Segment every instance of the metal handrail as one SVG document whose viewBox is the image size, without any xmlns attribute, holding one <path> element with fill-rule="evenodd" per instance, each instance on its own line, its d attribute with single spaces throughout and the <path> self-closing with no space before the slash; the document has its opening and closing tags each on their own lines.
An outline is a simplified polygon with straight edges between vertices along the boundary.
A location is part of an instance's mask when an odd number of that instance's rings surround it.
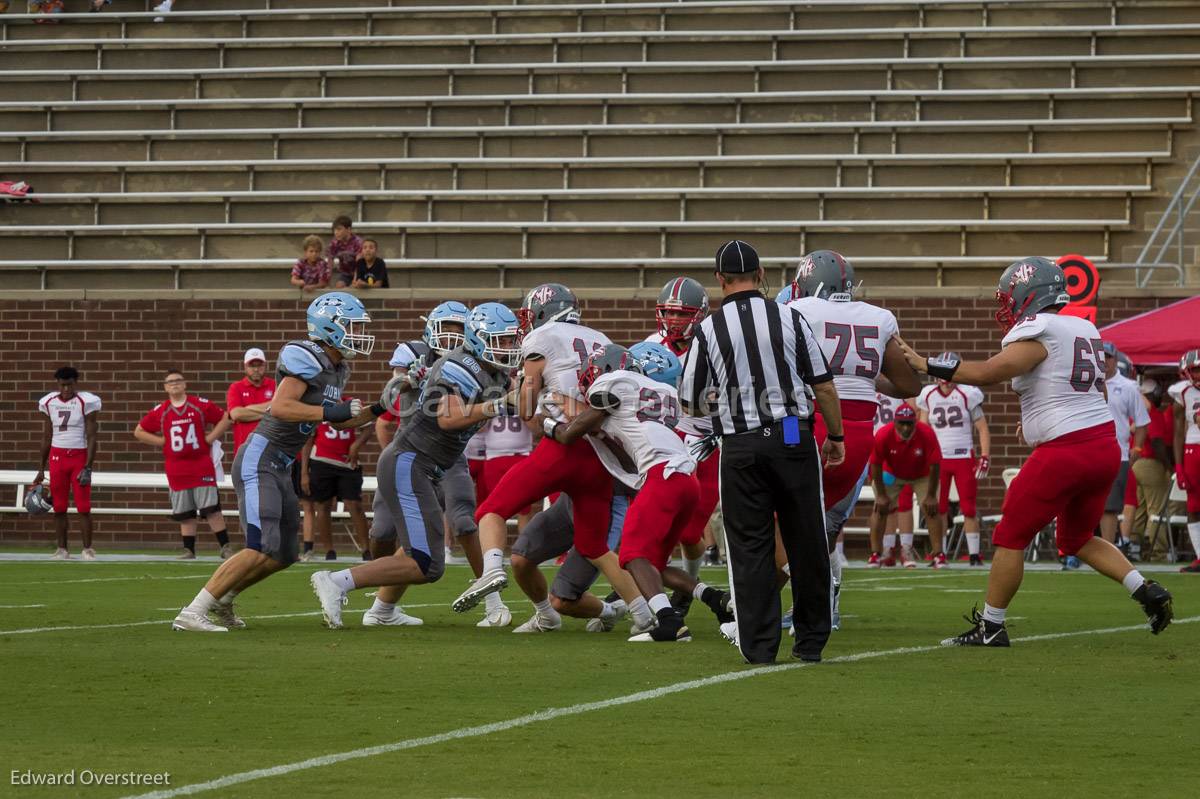
<svg viewBox="0 0 1200 799">
<path fill-rule="evenodd" d="M 1138 267 L 1135 273 L 1136 284 L 1140 287 L 1146 287 L 1155 270 L 1165 268 L 1175 269 L 1176 284 L 1182 286 L 1184 282 L 1185 221 L 1200 195 L 1200 179 L 1196 176 L 1200 168 L 1200 156 L 1196 157 L 1135 261 Z M 1174 215 L 1174 221 L 1152 258 L 1148 258 L 1148 253 L 1157 244 L 1167 222 Z M 1164 257 L 1172 244 L 1176 246 L 1177 257 L 1174 263 L 1164 262 Z M 1184 197 L 1190 189 L 1191 193 L 1185 202 Z"/>
</svg>

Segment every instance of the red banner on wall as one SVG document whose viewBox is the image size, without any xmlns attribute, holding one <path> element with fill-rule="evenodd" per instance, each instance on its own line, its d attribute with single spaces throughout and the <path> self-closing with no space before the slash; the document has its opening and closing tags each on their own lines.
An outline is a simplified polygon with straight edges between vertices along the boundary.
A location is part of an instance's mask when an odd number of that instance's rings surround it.
<svg viewBox="0 0 1200 799">
<path fill-rule="evenodd" d="M 1097 317 L 1097 299 L 1100 280 L 1098 268 L 1086 257 L 1076 254 L 1069 254 L 1058 258 L 1056 262 L 1063 270 L 1066 278 L 1067 292 L 1072 300 L 1060 313 L 1084 318 L 1095 324 Z"/>
</svg>

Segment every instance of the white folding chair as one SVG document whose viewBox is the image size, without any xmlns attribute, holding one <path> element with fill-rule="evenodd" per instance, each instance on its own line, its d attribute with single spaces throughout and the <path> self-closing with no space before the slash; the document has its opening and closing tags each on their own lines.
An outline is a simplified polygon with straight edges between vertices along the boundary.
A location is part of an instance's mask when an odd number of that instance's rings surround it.
<svg viewBox="0 0 1200 799">
<path fill-rule="evenodd" d="M 1170 490 L 1161 508 L 1152 518 L 1155 525 L 1148 549 L 1145 554 L 1153 553 L 1161 531 L 1166 527 L 1166 538 L 1168 546 L 1168 562 L 1174 563 L 1179 559 L 1174 539 L 1174 532 L 1176 528 L 1187 528 L 1187 515 L 1169 515 L 1169 508 L 1172 502 L 1179 503 L 1186 502 L 1187 496 L 1186 491 L 1179 487 L 1176 478 L 1172 476 L 1170 486 Z M 1200 553 L 1194 553 L 1194 557 L 1200 557 Z"/>
</svg>

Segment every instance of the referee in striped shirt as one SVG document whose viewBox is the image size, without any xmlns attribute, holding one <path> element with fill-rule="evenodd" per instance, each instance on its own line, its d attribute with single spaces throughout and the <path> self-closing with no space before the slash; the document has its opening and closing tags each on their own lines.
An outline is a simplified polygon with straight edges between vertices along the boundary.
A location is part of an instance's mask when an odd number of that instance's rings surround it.
<svg viewBox="0 0 1200 799">
<path fill-rule="evenodd" d="M 716 254 L 716 275 L 724 297 L 720 309 L 703 320 L 687 353 L 679 393 L 686 410 L 693 415 L 710 416 L 721 446 L 720 491 L 736 615 L 736 630 L 722 627 L 750 664 L 775 662 L 781 638 L 781 606 L 774 555 L 776 518 L 787 555 L 794 602 L 795 657 L 817 663 L 831 630 L 830 570 L 821 484 L 821 457 L 828 468 L 844 460 L 840 406 L 830 370 L 809 325 L 800 314 L 762 296 L 763 273 L 756 251 L 747 243 L 734 240 L 722 246 Z M 819 454 L 810 423 L 812 409 L 805 386 L 809 386 L 830 433 Z"/>
</svg>

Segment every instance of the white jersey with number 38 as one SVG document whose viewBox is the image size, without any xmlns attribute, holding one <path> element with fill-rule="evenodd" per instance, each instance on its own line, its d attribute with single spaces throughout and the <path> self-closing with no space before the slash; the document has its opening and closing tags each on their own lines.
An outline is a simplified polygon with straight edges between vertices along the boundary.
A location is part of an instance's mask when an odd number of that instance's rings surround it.
<svg viewBox="0 0 1200 799">
<path fill-rule="evenodd" d="M 1104 396 L 1104 356 L 1100 334 L 1092 323 L 1082 318 L 1051 313 L 1042 313 L 1020 321 L 1003 337 L 1002 347 L 1024 340 L 1039 341 L 1045 348 L 1048 356 L 1030 372 L 1012 379 L 1012 385 L 1020 400 L 1023 435 L 1031 445 L 1040 444 L 1073 432 L 1113 421 Z"/>
<path fill-rule="evenodd" d="M 68 400 L 63 400 L 59 392 L 53 392 L 44 396 L 39 402 L 38 409 L 50 419 L 52 430 L 52 447 L 63 449 L 83 449 L 87 447 L 85 417 L 101 409 L 101 400 L 97 395 L 83 391 L 79 391 Z"/>
<path fill-rule="evenodd" d="M 612 342 L 604 334 L 583 325 L 569 322 L 549 322 L 527 333 L 522 341 L 521 348 L 522 360 L 543 359 L 545 363 L 542 373 L 544 390 L 577 399 L 582 399 L 578 384 L 580 374 L 589 356 L 595 351 Z M 564 421 L 565 417 L 556 403 L 543 401 L 541 410 L 545 415 L 558 421 Z"/>
<path fill-rule="evenodd" d="M 605 435 L 616 440 L 636 465 L 637 475 L 632 479 L 606 447 L 598 446 L 597 451 L 602 461 L 612 474 L 634 488 L 640 488 L 649 469 L 657 464 L 665 463 L 664 477 L 676 472 L 689 474 L 695 471 L 696 464 L 682 440 L 673 430 L 680 416 L 678 392 L 672 387 L 628 370 L 600 375 L 589 389 L 587 398 L 590 405 L 608 414 L 601 428 Z"/>
<path fill-rule="evenodd" d="M 812 297 L 805 297 L 790 302 L 788 306 L 800 312 L 812 329 L 827 360 L 840 399 L 876 402 L 875 381 L 882 369 L 884 352 L 889 340 L 899 332 L 895 314 L 871 304 L 857 301 L 833 301 Z"/>
</svg>

